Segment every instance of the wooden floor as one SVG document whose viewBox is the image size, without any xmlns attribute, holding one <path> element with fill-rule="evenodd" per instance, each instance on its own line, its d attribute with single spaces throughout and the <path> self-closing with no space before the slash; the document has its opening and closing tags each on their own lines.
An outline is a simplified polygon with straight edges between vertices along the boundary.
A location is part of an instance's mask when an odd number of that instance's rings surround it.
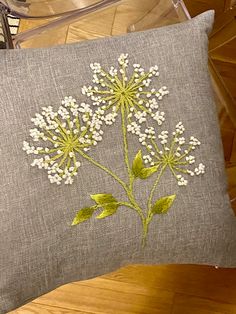
<svg viewBox="0 0 236 314">
<path fill-rule="evenodd" d="M 91 280 L 69 284 L 61 287 L 43 296 L 15 311 L 10 314 L 67 314 L 86 313 L 93 314 L 97 313 L 124 314 L 236 314 L 236 269 L 215 269 L 214 267 L 196 266 L 189 265 L 185 266 L 178 265 L 160 266 L 146 266 L 132 265 L 107 275 Z M 107 10 L 88 17 L 69 26 L 66 26 L 43 35 L 24 44 L 25 47 L 37 47 L 76 42 L 89 39 L 119 34 L 126 32 L 127 26 L 135 22 L 149 10 L 151 2 L 157 1 L 131 0 L 117 8 L 113 7 Z M 236 129 L 223 108 L 219 114 L 225 154 L 226 166 L 229 177 L 229 191 L 232 198 L 236 196 Z M 185 0 L 186 4 L 192 16 L 212 7 L 216 9 L 217 14 L 223 10 L 223 1 L 217 0 Z M 224 59 L 221 53 L 216 61 L 230 89 L 235 93 L 236 89 L 235 78 L 236 73 L 232 70 L 236 63 Z M 30 28 L 45 21 L 30 22 L 21 22 L 21 30 Z M 233 51 L 236 47 L 236 42 Z"/>
<path fill-rule="evenodd" d="M 35 313 L 48 314 L 104 313 L 109 314 L 172 314 L 236 314 L 236 269 L 232 270 L 201 266 L 144 266 L 132 265 L 111 274 L 91 280 L 65 285 L 25 306 L 21 309 L 12 312 L 12 314 L 31 314 Z"/>
</svg>

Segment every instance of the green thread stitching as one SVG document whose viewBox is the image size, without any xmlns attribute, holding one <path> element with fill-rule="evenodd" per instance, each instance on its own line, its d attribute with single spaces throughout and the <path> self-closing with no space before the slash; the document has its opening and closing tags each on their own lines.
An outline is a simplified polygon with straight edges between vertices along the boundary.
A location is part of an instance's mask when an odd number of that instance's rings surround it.
<svg viewBox="0 0 236 314">
<path fill-rule="evenodd" d="M 123 140 L 124 150 L 124 157 L 126 166 L 128 170 L 129 180 L 129 189 L 132 190 L 133 183 L 134 179 L 134 176 L 130 167 L 129 159 L 128 148 L 127 134 L 125 114 L 124 104 L 123 103 L 121 107 L 122 123 Z"/>
<path fill-rule="evenodd" d="M 185 144 L 185 139 L 179 136 L 185 131 L 181 121 L 176 126 L 176 130 L 169 146 L 167 145 L 168 131 L 162 131 L 158 137 L 161 141 L 163 152 L 159 147 L 156 141 L 155 131 L 152 127 L 148 127 L 145 116 L 148 115 L 160 125 L 165 121 L 164 113 L 158 111 L 158 105 L 155 99 L 149 97 L 155 97 L 159 100 L 168 93 L 165 86 L 158 90 L 152 89 L 148 91 L 142 90 L 150 87 L 151 77 L 159 75 L 157 66 L 150 68 L 149 72 L 145 72 L 140 65 L 133 65 L 134 71 L 129 80 L 125 71 L 128 65 L 127 55 L 123 54 L 119 57 L 120 72 L 112 67 L 108 73 L 97 63 L 91 65 L 94 75 L 94 82 L 101 87 L 82 87 L 82 93 L 93 99 L 93 104 L 99 107 L 94 113 L 88 104 L 77 105 L 75 100 L 71 97 L 66 97 L 58 111 L 54 113 L 51 107 L 44 107 L 42 115 L 38 114 L 31 120 L 38 128 L 30 130 L 32 138 L 36 143 L 40 140 L 51 143 L 52 148 L 35 147 L 24 141 L 23 149 L 28 154 L 47 155 L 43 158 L 35 159 L 31 165 L 48 170 L 48 176 L 51 182 L 59 184 L 64 179 L 66 184 L 72 184 L 73 178 L 77 173 L 80 163 L 76 158 L 77 154 L 112 177 L 126 192 L 129 202 L 117 201 L 111 194 L 99 194 L 90 196 L 97 204 L 81 209 L 74 218 L 72 226 L 89 219 L 99 209 L 103 210 L 96 218 L 101 219 L 115 214 L 119 206 L 125 206 L 136 211 L 140 218 L 143 225 L 142 246 L 145 247 L 149 225 L 154 215 L 166 213 L 174 201 L 176 194 L 167 196 L 153 202 L 154 194 L 165 170 L 169 168 L 179 185 L 186 185 L 188 181 L 176 172 L 191 176 L 203 174 L 205 166 L 201 164 L 193 171 L 183 168 L 195 162 L 195 157 L 188 155 L 201 143 L 195 138 L 191 136 L 188 148 L 182 153 L 180 145 Z M 114 122 L 119 112 L 121 113 L 121 125 L 123 141 L 124 161 L 128 172 L 129 182 L 125 183 L 119 176 L 87 154 L 88 150 L 102 140 L 103 131 L 99 131 L 103 120 L 108 126 Z M 146 179 L 156 172 L 158 174 L 149 195 L 147 203 L 147 215 L 139 205 L 134 196 L 133 185 L 135 179 Z M 127 131 L 139 136 L 139 140 L 149 155 L 142 157 L 141 150 L 135 157 L 132 168 L 130 164 Z M 146 129 L 144 134 L 140 130 L 140 126 L 134 121 L 134 117 L 140 124 L 145 121 Z M 143 162 L 150 163 L 151 167 L 145 167 Z M 121 73 L 121 79 L 117 74 Z M 154 114 L 153 109 L 157 110 Z M 105 113 L 112 110 L 109 114 Z M 182 161 L 184 157 L 186 161 Z M 64 169 L 60 169 L 64 165 Z"/>
<path fill-rule="evenodd" d="M 89 156 L 80 150 L 78 149 L 75 150 L 83 157 L 99 168 L 104 171 L 116 180 L 124 189 L 128 194 L 128 189 L 126 184 L 114 173 L 109 169 L 95 160 L 90 156 Z"/>
<path fill-rule="evenodd" d="M 89 156 L 80 150 L 77 150 L 78 153 L 83 157 L 99 168 L 104 171 L 116 180 L 123 188 L 127 194 L 128 197 L 131 203 L 128 207 L 130 207 L 136 210 L 140 217 L 143 222 L 144 217 L 141 209 L 134 198 L 132 189 L 127 186 L 115 173 L 103 165 L 94 160 L 91 156 Z M 122 202 L 122 204 L 125 204 L 125 202 Z"/>
</svg>

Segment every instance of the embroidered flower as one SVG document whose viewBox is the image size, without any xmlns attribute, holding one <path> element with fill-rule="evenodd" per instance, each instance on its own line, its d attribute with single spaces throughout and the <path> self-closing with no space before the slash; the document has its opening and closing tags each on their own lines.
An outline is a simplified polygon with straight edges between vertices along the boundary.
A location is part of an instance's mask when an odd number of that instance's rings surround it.
<svg viewBox="0 0 236 314">
<path fill-rule="evenodd" d="M 77 156 L 80 151 L 86 152 L 92 147 L 102 140 L 103 131 L 101 129 L 102 122 L 92 110 L 88 104 L 83 103 L 79 106 L 71 96 L 65 98 L 58 110 L 59 111 L 54 112 L 52 106 L 43 107 L 41 113 L 36 113 L 35 117 L 31 119 L 35 126 L 36 127 L 30 130 L 30 135 L 35 145 L 32 145 L 25 141 L 23 143 L 23 150 L 28 154 L 32 154 L 40 157 L 34 159 L 31 165 L 43 169 L 47 170 L 48 176 L 51 183 L 61 184 L 64 179 L 64 184 L 72 184 L 74 176 L 78 174 L 78 168 L 82 165 L 78 159 L 77 161 Z"/>
<path fill-rule="evenodd" d="M 23 141 L 23 150 L 28 154 L 32 154 L 35 158 L 31 165 L 47 171 L 50 182 L 58 184 L 72 184 L 81 164 L 81 158 L 85 159 L 92 165 L 98 168 L 111 177 L 122 187 L 126 195 L 125 199 L 120 199 L 115 195 L 98 191 L 99 193 L 90 195 L 92 203 L 86 207 L 82 207 L 76 214 L 72 222 L 73 226 L 81 223 L 96 215 L 96 219 L 103 219 L 115 215 L 123 205 L 137 212 L 142 224 L 142 246 L 145 247 L 149 225 L 155 216 L 166 214 L 173 204 L 177 194 L 157 195 L 156 190 L 164 172 L 168 167 L 180 186 L 187 186 L 189 177 L 205 174 L 205 167 L 203 162 L 196 166 L 196 158 L 194 154 L 195 149 L 201 145 L 200 141 L 192 135 L 188 142 L 184 135 L 185 129 L 182 122 L 177 123 L 175 130 L 171 135 L 165 130 L 157 134 L 153 124 L 154 120 L 159 127 L 165 120 L 165 113 L 159 110 L 159 103 L 168 92 L 165 85 L 157 90 L 151 86 L 152 79 L 159 76 L 158 66 L 153 66 L 147 72 L 137 63 L 132 65 L 131 75 L 129 75 L 127 69 L 129 65 L 128 54 L 121 54 L 118 60 L 118 68 L 112 67 L 106 72 L 99 63 L 94 63 L 89 66 L 93 72 L 93 80 L 94 86 L 83 87 L 81 92 L 92 100 L 93 110 L 89 104 L 83 103 L 78 105 L 72 97 L 65 97 L 57 111 L 53 110 L 52 106 L 43 107 L 41 113 L 36 113 L 35 117 L 31 119 L 34 125 L 29 134 L 34 144 Z M 103 138 L 102 124 L 112 125 L 120 112 L 121 115 L 121 136 L 123 140 L 123 159 L 127 172 L 125 182 L 116 172 L 86 153 Z M 135 196 L 135 180 L 145 180 L 157 174 L 147 199 L 147 209 L 141 206 Z M 133 144 L 129 142 L 128 132 L 137 136 L 142 147 L 131 162 L 129 147 Z"/>
<path fill-rule="evenodd" d="M 108 71 L 104 70 L 99 63 L 93 63 L 89 65 L 93 73 L 93 80 L 94 86 L 84 86 L 82 89 L 82 93 L 91 99 L 94 106 L 99 106 L 99 115 L 100 119 L 104 120 L 106 124 L 110 125 L 114 123 L 116 119 L 118 111 L 123 108 L 126 112 L 126 116 L 129 122 L 128 128 L 132 127 L 132 119 L 136 119 L 136 123 L 141 124 L 146 121 L 148 115 L 151 117 L 161 125 L 165 119 L 164 116 L 164 112 L 159 111 L 159 101 L 161 101 L 163 97 L 169 93 L 166 86 L 164 86 L 157 90 L 155 88 L 151 87 L 152 79 L 159 76 L 158 66 L 156 65 L 150 68 L 147 72 L 142 68 L 140 64 L 133 64 L 133 68 L 131 76 L 127 74 L 127 69 L 129 65 L 128 54 L 121 54 L 118 60 L 119 69 L 112 66 Z"/>
<path fill-rule="evenodd" d="M 169 136 L 168 131 L 163 131 L 156 137 L 155 131 L 153 127 L 146 128 L 143 134 L 140 129 L 133 129 L 133 133 L 139 136 L 139 140 L 146 149 L 147 150 L 147 154 L 143 156 L 144 163 L 153 166 L 158 166 L 158 168 L 168 167 L 176 179 L 179 186 L 183 186 L 187 185 L 188 181 L 186 175 L 189 176 L 200 175 L 205 173 L 205 167 L 201 162 L 197 167 L 191 168 L 191 166 L 195 164 L 195 156 L 192 155 L 193 151 L 201 144 L 199 140 L 191 135 L 189 142 L 187 144 L 185 138 L 183 135 L 185 129 L 181 121 L 176 126 L 176 130 L 173 132 L 171 141 L 169 141 Z M 162 146 L 157 144 L 157 138 Z"/>
</svg>

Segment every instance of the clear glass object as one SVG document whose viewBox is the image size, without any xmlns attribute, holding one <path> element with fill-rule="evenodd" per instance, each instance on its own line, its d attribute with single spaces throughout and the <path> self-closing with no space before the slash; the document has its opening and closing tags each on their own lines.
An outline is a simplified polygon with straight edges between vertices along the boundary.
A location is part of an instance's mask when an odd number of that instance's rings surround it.
<svg viewBox="0 0 236 314">
<path fill-rule="evenodd" d="M 12 14 L 24 18 L 38 18 L 53 17 L 71 14 L 79 10 L 84 9 L 92 5 L 104 2 L 105 1 L 93 0 L 35 0 L 1 0 L 1 2 L 5 4 L 11 10 Z"/>
<path fill-rule="evenodd" d="M 89 14 L 113 5 L 122 1 L 120 0 L 45 0 L 0 0 L 0 6 L 1 20 L 3 27 L 5 39 L 8 43 L 8 48 L 20 48 L 20 44 L 32 37 L 45 32 L 48 30 L 72 23 Z M 10 33 L 7 23 L 7 13 L 23 19 L 50 19 L 52 20 L 38 27 L 19 33 L 11 38 Z"/>
<path fill-rule="evenodd" d="M 148 12 L 135 23 L 129 26 L 128 31 L 132 32 L 135 31 L 140 31 L 159 27 L 179 23 L 191 19 L 191 17 L 183 1 L 179 0 L 158 0 Z"/>
<path fill-rule="evenodd" d="M 123 32 L 131 32 L 143 30 L 181 22 L 191 18 L 182 0 L 99 0 L 101 1 L 95 0 L 0 0 L 0 2 L 10 13 L 23 19 L 40 19 L 48 18 L 47 23 L 19 33 L 13 37 L 11 48 L 15 47 L 19 48 L 22 43 L 36 36 L 65 25 L 71 24 L 94 12 L 93 17 L 96 21 L 96 11 L 106 10 L 112 6 L 117 6 L 116 15 L 124 14 L 124 10 L 121 9 L 126 6 L 127 12 L 132 16 L 130 25 L 128 25 Z M 133 22 L 133 16 L 137 16 L 137 20 Z M 127 11 L 133 10 L 134 7 L 134 12 L 129 12 Z"/>
</svg>

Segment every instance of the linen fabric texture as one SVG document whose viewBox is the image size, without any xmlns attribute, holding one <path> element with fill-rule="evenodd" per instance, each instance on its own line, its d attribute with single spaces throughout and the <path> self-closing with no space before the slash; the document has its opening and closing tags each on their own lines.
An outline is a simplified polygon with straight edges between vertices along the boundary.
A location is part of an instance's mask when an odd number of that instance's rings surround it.
<svg viewBox="0 0 236 314">
<path fill-rule="evenodd" d="M 6 313 L 55 288 L 68 282 L 91 278 L 114 270 L 124 265 L 134 263 L 157 264 L 198 264 L 217 265 L 221 267 L 236 267 L 236 220 L 230 205 L 225 177 L 223 153 L 212 90 L 207 68 L 208 58 L 208 34 L 212 26 L 214 13 L 209 11 L 185 23 L 122 36 L 91 41 L 51 48 L 7 51 L 0 51 L 0 144 L 1 156 L 0 173 L 0 313 Z M 169 170 L 164 173 L 154 194 L 155 200 L 164 196 L 176 194 L 176 199 L 166 214 L 155 216 L 150 224 L 145 247 L 141 246 L 142 222 L 134 210 L 121 205 L 112 216 L 102 219 L 96 219 L 96 215 L 84 222 L 75 226 L 70 226 L 78 210 L 93 204 L 89 195 L 101 193 L 112 194 L 117 200 L 127 200 L 126 193 L 114 179 L 86 160 L 79 158 L 82 164 L 72 185 L 56 185 L 49 182 L 46 172 L 31 166 L 32 156 L 27 156 L 22 149 L 23 141 L 29 139 L 29 131 L 32 127 L 31 118 L 45 106 L 51 105 L 57 110 L 64 96 L 72 95 L 78 103 L 91 101 L 80 92 L 83 85 L 93 85 L 90 63 L 98 62 L 106 69 L 116 65 L 117 59 L 121 53 L 129 53 L 129 63 L 140 63 L 145 70 L 157 63 L 161 75 L 153 83 L 154 87 L 168 86 L 169 94 L 160 103 L 160 107 L 165 113 L 166 120 L 161 127 L 156 127 L 157 133 L 164 130 L 174 131 L 176 123 L 182 121 L 186 129 L 186 134 L 195 136 L 202 142 L 195 154 L 206 166 L 204 175 L 191 177 L 188 186 L 180 187 Z M 115 172 L 126 182 L 127 178 L 127 168 L 124 163 L 123 140 L 121 135 L 121 117 L 119 116 L 114 124 L 105 128 L 103 141 L 91 149 L 88 154 Z M 135 180 L 135 197 L 145 210 L 148 196 L 156 174 L 145 180 L 139 179 Z M 140 148 L 138 138 L 128 133 L 129 152 L 131 163 Z"/>
</svg>

